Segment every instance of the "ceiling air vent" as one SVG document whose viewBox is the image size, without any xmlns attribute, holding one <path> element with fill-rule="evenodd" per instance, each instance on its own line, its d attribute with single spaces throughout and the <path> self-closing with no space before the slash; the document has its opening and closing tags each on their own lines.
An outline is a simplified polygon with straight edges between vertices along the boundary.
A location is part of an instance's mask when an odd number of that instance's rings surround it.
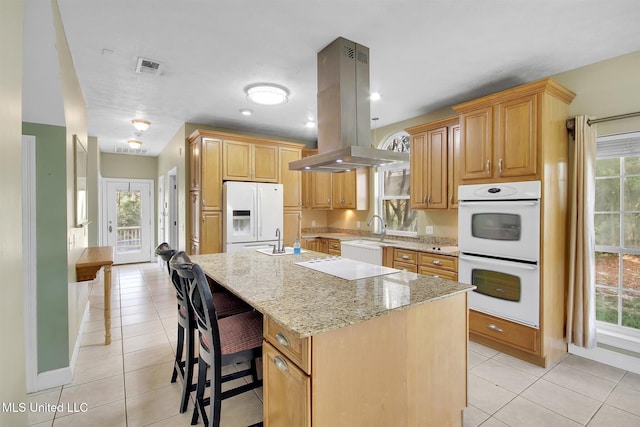
<svg viewBox="0 0 640 427">
<path fill-rule="evenodd" d="M 138 57 L 137 63 L 135 71 L 138 73 L 155 75 L 159 75 L 161 68 L 161 63 L 148 59 L 142 57 Z"/>
<path fill-rule="evenodd" d="M 138 154 L 143 155 L 147 153 L 147 150 L 143 148 L 137 149 L 133 149 L 127 146 L 117 146 L 114 148 L 114 152 L 120 154 Z"/>
</svg>

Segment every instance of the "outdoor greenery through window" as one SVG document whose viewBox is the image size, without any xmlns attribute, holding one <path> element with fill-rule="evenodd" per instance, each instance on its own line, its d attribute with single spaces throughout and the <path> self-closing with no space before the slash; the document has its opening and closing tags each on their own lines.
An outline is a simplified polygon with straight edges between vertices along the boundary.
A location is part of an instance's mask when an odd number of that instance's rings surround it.
<svg viewBox="0 0 640 427">
<path fill-rule="evenodd" d="M 635 143 L 631 142 L 624 144 L 617 140 L 608 141 L 599 139 L 595 173 L 596 177 L 595 226 L 596 250 L 595 256 L 596 268 L 596 320 L 610 324 L 640 330 L 640 136 Z"/>
<path fill-rule="evenodd" d="M 403 164 L 386 166 L 378 168 L 378 211 L 384 219 L 389 234 L 417 236 L 417 213 L 410 208 L 409 192 L 410 184 L 410 168 L 408 163 Z M 404 152 L 410 152 L 410 138 L 408 134 L 401 132 L 390 137 L 381 148 L 393 151 Z"/>
</svg>

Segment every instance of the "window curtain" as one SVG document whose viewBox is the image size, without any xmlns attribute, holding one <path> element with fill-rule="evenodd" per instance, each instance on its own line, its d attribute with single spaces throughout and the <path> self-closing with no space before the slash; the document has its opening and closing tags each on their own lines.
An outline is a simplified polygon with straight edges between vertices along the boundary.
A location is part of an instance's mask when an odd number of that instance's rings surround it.
<svg viewBox="0 0 640 427">
<path fill-rule="evenodd" d="M 595 189 L 596 133 L 595 125 L 590 126 L 587 122 L 588 117 L 578 115 L 575 119 L 575 134 L 573 142 L 570 146 L 569 169 L 569 240 L 567 314 L 567 338 L 569 343 L 580 347 L 591 348 L 596 347 L 595 304 L 595 231 L 594 227 Z"/>
</svg>

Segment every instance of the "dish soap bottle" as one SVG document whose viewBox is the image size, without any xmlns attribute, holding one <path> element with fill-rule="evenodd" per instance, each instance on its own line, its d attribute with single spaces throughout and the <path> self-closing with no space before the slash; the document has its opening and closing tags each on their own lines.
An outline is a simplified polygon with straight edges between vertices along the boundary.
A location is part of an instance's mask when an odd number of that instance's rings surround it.
<svg viewBox="0 0 640 427">
<path fill-rule="evenodd" d="M 293 247 L 293 253 L 296 254 L 300 254 L 301 252 L 300 246 L 300 242 L 298 237 L 295 237 L 295 239 Z"/>
</svg>

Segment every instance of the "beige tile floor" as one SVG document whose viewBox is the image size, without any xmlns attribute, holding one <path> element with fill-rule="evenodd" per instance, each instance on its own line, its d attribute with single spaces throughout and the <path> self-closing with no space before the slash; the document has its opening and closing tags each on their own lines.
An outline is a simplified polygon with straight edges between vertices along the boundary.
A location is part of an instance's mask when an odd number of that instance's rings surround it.
<svg viewBox="0 0 640 427">
<path fill-rule="evenodd" d="M 114 267 L 113 275 L 112 306 L 112 345 L 104 346 L 102 285 L 94 284 L 90 298 L 90 312 L 85 326 L 72 384 L 28 395 L 29 402 L 34 402 L 86 410 L 74 413 L 68 410 L 58 412 L 44 411 L 29 414 L 29 424 L 36 426 L 166 426 L 177 427 L 190 425 L 192 404 L 186 414 L 179 414 L 180 383 L 170 384 L 177 330 L 175 296 L 165 270 L 161 264 L 150 263 Z M 532 365 L 470 341 L 469 364 L 469 406 L 464 413 L 464 426 L 603 426 L 611 427 L 640 426 L 640 376 L 572 355 L 568 356 L 555 366 L 545 369 Z M 262 390 L 259 389 L 224 401 L 222 409 L 222 427 L 247 426 L 262 420 Z"/>
</svg>

